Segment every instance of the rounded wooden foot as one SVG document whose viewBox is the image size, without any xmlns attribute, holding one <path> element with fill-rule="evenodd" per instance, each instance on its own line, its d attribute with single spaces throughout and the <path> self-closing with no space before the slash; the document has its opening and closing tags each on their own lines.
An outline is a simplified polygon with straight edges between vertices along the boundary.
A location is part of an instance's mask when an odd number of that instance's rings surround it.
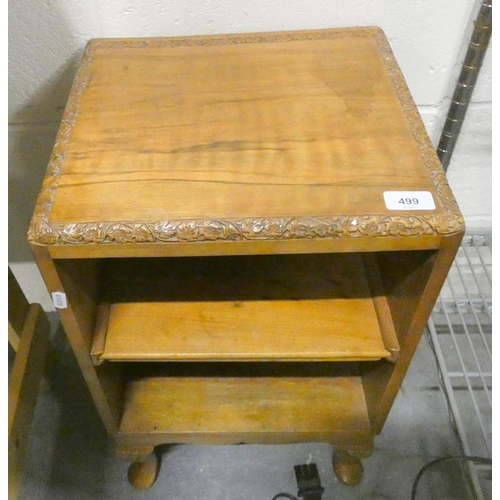
<svg viewBox="0 0 500 500">
<path fill-rule="evenodd" d="M 139 461 L 138 461 L 131 464 L 128 471 L 128 479 L 130 483 L 134 488 L 142 490 L 151 487 L 157 477 L 158 467 L 158 459 L 155 453 L 151 453 Z"/>
<path fill-rule="evenodd" d="M 339 481 L 344 485 L 353 486 L 359 484 L 363 477 L 363 467 L 361 461 L 346 452 L 339 452 L 334 455 L 333 462 L 333 469 Z"/>
</svg>

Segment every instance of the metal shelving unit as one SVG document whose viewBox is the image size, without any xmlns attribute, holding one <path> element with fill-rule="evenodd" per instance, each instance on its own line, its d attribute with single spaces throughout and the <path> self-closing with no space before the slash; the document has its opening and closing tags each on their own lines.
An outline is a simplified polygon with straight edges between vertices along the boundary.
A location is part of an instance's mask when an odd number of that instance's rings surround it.
<svg viewBox="0 0 500 500">
<path fill-rule="evenodd" d="M 491 458 L 492 428 L 492 235 L 467 235 L 464 239 L 428 324 L 428 338 L 436 358 L 441 381 L 441 387 L 448 407 L 453 428 L 460 442 L 464 455 L 472 455 Z M 468 461 L 463 465 L 469 480 L 473 497 L 480 499 L 491 499 L 491 466 L 480 466 Z"/>
</svg>

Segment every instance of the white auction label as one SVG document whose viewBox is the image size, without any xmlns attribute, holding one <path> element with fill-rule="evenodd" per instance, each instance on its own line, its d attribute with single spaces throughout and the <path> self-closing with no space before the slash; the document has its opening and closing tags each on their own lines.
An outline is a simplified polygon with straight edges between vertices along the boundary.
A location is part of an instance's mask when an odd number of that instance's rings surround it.
<svg viewBox="0 0 500 500">
<path fill-rule="evenodd" d="M 425 191 L 387 191 L 383 193 L 386 208 L 390 210 L 435 210 L 436 208 L 431 192 Z"/>
<path fill-rule="evenodd" d="M 62 292 L 54 292 L 53 291 L 52 296 L 54 307 L 59 309 L 63 309 L 67 308 L 67 303 L 66 294 Z"/>
</svg>

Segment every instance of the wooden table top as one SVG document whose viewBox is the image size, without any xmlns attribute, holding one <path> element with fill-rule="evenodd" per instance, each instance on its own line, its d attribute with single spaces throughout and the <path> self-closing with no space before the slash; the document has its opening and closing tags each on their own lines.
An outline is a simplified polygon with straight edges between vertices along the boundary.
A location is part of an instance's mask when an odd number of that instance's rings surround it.
<svg viewBox="0 0 500 500">
<path fill-rule="evenodd" d="M 387 40 L 378 27 L 277 33 L 167 38 L 91 40 L 87 46 L 71 92 L 29 232 L 32 244 L 53 245 L 123 244 L 259 240 L 279 240 L 372 237 L 441 236 L 463 231 L 463 220 Z M 429 192 L 436 207 L 413 210 L 388 208 L 383 193 L 387 192 Z"/>
</svg>

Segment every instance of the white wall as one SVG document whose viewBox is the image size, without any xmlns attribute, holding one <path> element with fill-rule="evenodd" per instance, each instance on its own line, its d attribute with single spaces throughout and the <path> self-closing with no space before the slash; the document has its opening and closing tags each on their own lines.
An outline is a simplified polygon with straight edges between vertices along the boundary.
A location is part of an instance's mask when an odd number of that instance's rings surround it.
<svg viewBox="0 0 500 500">
<path fill-rule="evenodd" d="M 30 251 L 26 243 L 26 232 L 73 76 L 76 62 L 87 40 L 94 37 L 160 36 L 287 30 L 370 25 L 378 25 L 384 30 L 390 42 L 434 144 L 438 142 L 443 121 L 463 48 L 471 28 L 470 24 L 478 5 L 476 0 L 361 0 L 355 2 L 335 0 L 247 0 L 243 1 L 225 0 L 17 0 L 9 4 L 9 261 L 22 284 L 29 284 L 32 268 Z M 491 50 L 489 50 L 449 171 L 449 178 L 470 229 L 491 229 Z"/>
</svg>

